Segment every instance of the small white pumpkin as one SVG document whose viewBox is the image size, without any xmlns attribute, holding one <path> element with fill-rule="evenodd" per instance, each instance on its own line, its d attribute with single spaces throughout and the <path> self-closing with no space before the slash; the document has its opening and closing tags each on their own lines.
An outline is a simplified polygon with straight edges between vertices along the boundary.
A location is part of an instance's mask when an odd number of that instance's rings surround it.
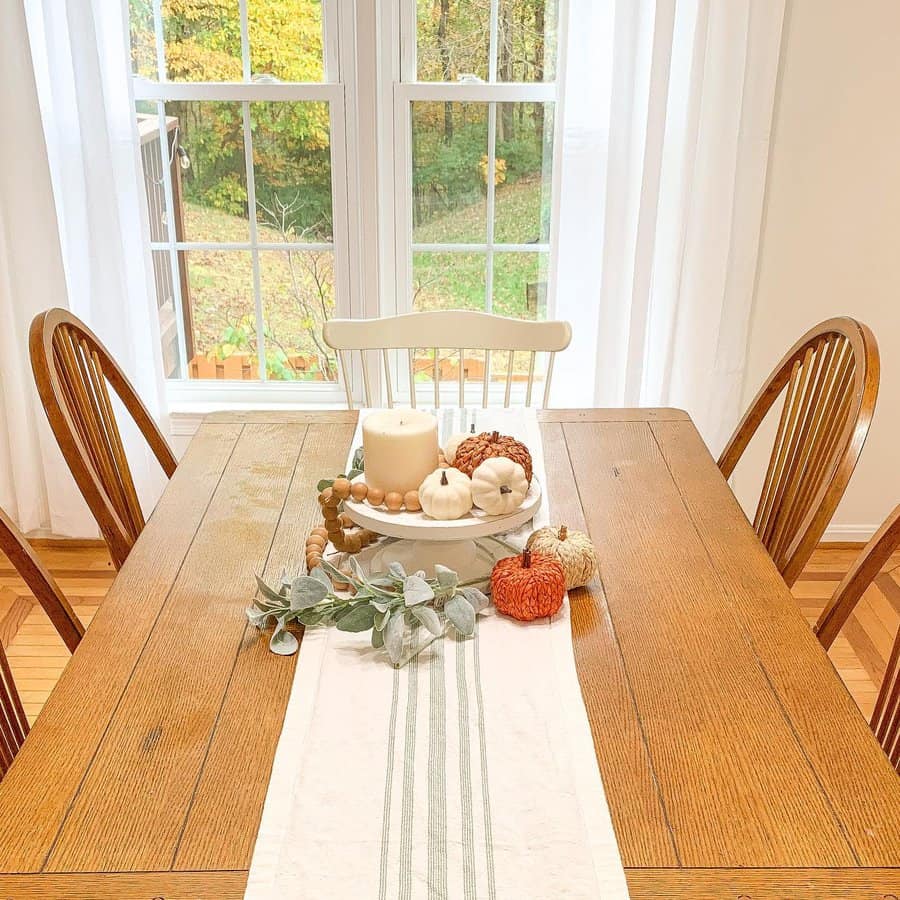
<svg viewBox="0 0 900 900">
<path fill-rule="evenodd" d="M 432 518 L 443 520 L 458 519 L 470 511 L 472 507 L 472 499 L 471 482 L 468 476 L 454 468 L 439 468 L 426 477 L 418 489 L 418 499 L 423 511 Z"/>
<path fill-rule="evenodd" d="M 494 457 L 484 461 L 474 471 L 472 477 L 472 493 L 474 504 L 490 515 L 505 515 L 521 507 L 529 488 L 528 482 L 524 468 L 518 463 L 506 457 Z"/>
<path fill-rule="evenodd" d="M 473 422 L 469 433 L 461 433 L 453 434 L 447 441 L 443 451 L 447 462 L 453 465 L 457 449 L 461 443 L 470 437 L 476 434 L 474 422 Z"/>
</svg>

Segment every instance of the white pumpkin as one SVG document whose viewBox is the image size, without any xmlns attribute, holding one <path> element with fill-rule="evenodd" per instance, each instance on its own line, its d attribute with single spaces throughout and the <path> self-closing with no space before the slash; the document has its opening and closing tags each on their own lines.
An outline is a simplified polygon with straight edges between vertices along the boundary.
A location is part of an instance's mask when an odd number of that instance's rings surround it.
<svg viewBox="0 0 900 900">
<path fill-rule="evenodd" d="M 490 515 L 504 515 L 512 512 L 521 506 L 527 494 L 529 487 L 525 471 L 521 465 L 506 457 L 494 457 L 484 461 L 474 471 L 472 477 L 472 493 L 474 504 Z"/>
<path fill-rule="evenodd" d="M 423 511 L 430 517 L 443 520 L 458 519 L 470 511 L 472 507 L 472 499 L 471 482 L 468 476 L 454 468 L 439 468 L 426 477 L 418 489 L 418 499 Z"/>
<path fill-rule="evenodd" d="M 457 433 L 452 435 L 447 441 L 443 451 L 447 462 L 453 465 L 456 452 L 460 444 L 468 438 L 476 434 L 474 422 L 469 433 Z"/>
</svg>

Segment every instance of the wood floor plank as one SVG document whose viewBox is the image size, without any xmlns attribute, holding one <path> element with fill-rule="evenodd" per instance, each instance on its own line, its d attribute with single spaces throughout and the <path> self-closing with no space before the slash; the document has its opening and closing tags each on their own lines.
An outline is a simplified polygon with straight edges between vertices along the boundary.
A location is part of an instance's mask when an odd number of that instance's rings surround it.
<svg viewBox="0 0 900 900">
<path fill-rule="evenodd" d="M 178 575 L 47 861 L 46 871 L 155 870 L 169 867 L 246 624 L 245 610 L 253 591 L 251 574 L 266 559 L 306 432 L 306 426 L 246 425 L 239 438 Z"/>
<path fill-rule="evenodd" d="M 146 525 L 144 538 L 136 544 L 35 726 L 0 785 L 0 809 L 27 809 L 27 828 L 15 816 L 0 816 L 0 871 L 39 871 L 125 688 L 141 650 L 190 547 L 205 510 L 240 433 L 241 425 L 203 425 L 190 445 L 169 486 Z"/>
<path fill-rule="evenodd" d="M 773 590 L 775 567 L 749 526 L 692 423 L 656 423 L 651 427 L 717 571 L 721 573 L 723 588 L 736 618 L 743 622 L 745 633 L 791 724 L 861 865 L 870 866 L 900 866 L 900 782 L 849 694 L 837 680 L 820 644 L 797 612 L 795 602 L 786 589 Z M 872 797 L 884 798 L 878 803 L 870 802 Z"/>
<path fill-rule="evenodd" d="M 174 861 L 174 868 L 187 870 L 249 868 L 269 781 L 269 776 L 293 680 L 297 657 L 279 657 L 268 650 L 268 637 L 248 627 L 240 648 L 227 693 Z M 316 499 L 316 483 L 323 477 L 343 471 L 354 430 L 352 425 L 309 425 L 302 452 L 265 570 L 266 577 L 274 581 L 285 567 L 290 572 L 302 572 L 302 553 L 309 530 L 321 521 L 321 511 Z M 236 771 L 241 773 L 241 791 L 222 791 L 222 786 Z"/>
<path fill-rule="evenodd" d="M 629 684 L 601 585 L 595 577 L 586 588 L 570 592 L 571 623 L 576 664 L 594 744 L 615 831 L 625 865 L 678 866 L 678 857 L 657 786 Z M 547 490 L 551 500 L 550 521 L 585 531 L 587 527 L 577 490 L 562 426 L 558 423 L 546 423 L 541 427 L 548 480 Z"/>
<path fill-rule="evenodd" d="M 601 579 L 683 866 L 808 865 L 854 865 L 854 858 L 774 695 L 723 595 L 722 585 L 647 424 L 565 425 L 576 480 L 591 534 L 599 549 Z"/>
</svg>

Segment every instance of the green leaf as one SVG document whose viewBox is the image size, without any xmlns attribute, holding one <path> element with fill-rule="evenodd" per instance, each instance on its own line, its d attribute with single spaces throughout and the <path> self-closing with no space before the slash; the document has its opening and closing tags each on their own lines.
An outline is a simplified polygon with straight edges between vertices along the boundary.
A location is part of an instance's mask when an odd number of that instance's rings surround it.
<svg viewBox="0 0 900 900">
<path fill-rule="evenodd" d="M 313 627 L 320 624 L 327 614 L 323 609 L 311 608 L 299 612 L 296 616 L 296 620 L 307 627 Z"/>
<path fill-rule="evenodd" d="M 321 479 L 317 484 L 317 491 L 322 492 L 327 488 L 333 486 L 334 479 Z"/>
<path fill-rule="evenodd" d="M 481 591 L 474 587 L 469 586 L 460 588 L 460 592 L 466 599 L 473 608 L 477 615 L 491 604 L 489 598 Z"/>
<path fill-rule="evenodd" d="M 272 612 L 267 610 L 261 610 L 251 607 L 246 610 L 246 614 L 250 623 L 260 629 L 265 628 L 269 619 L 273 617 Z"/>
<path fill-rule="evenodd" d="M 271 651 L 279 655 L 292 655 L 299 649 L 299 642 L 295 635 L 279 626 L 275 630 L 270 639 L 269 646 Z"/>
<path fill-rule="evenodd" d="M 391 614 L 390 608 L 385 610 L 380 610 L 374 621 L 374 626 L 376 630 L 383 631 L 390 618 Z"/>
<path fill-rule="evenodd" d="M 310 571 L 309 575 L 318 580 L 326 587 L 326 591 L 330 593 L 332 587 L 330 579 L 322 566 L 318 565 L 314 569 Z"/>
<path fill-rule="evenodd" d="M 372 631 L 371 640 L 372 646 L 376 649 L 380 649 L 384 647 L 384 635 L 382 631 L 376 629 Z"/>
<path fill-rule="evenodd" d="M 444 612 L 457 631 L 464 636 L 471 636 L 475 629 L 475 611 L 472 606 L 462 594 L 457 594 L 447 600 L 444 606 Z"/>
<path fill-rule="evenodd" d="M 406 573 L 404 567 L 398 562 L 394 561 L 389 564 L 389 572 L 395 577 L 399 579 L 406 579 Z"/>
<path fill-rule="evenodd" d="M 256 575 L 256 580 L 259 591 L 265 598 L 273 603 L 280 605 L 284 604 L 286 599 L 285 596 L 275 591 L 265 583 L 259 575 Z"/>
<path fill-rule="evenodd" d="M 444 565 L 436 564 L 434 568 L 436 577 L 439 584 L 442 588 L 451 589 L 456 587 L 459 581 L 458 574 Z"/>
<path fill-rule="evenodd" d="M 401 610 L 397 610 L 392 615 L 384 631 L 384 643 L 392 662 L 396 665 L 402 657 L 405 627 L 404 615 Z"/>
<path fill-rule="evenodd" d="M 361 473 L 364 468 L 364 451 L 362 446 L 357 447 L 353 455 L 351 463 L 352 469 L 357 470 Z"/>
<path fill-rule="evenodd" d="M 363 474 L 362 470 L 354 467 L 355 468 L 351 468 L 347 475 L 348 480 L 352 481 L 360 475 Z"/>
<path fill-rule="evenodd" d="M 368 603 L 357 605 L 351 608 L 336 619 L 335 624 L 338 630 L 356 633 L 366 631 L 373 628 L 376 612 Z"/>
<path fill-rule="evenodd" d="M 411 608 L 412 615 L 435 636 L 440 636 L 444 630 L 443 624 L 437 613 L 430 607 L 423 605 L 419 605 Z"/>
<path fill-rule="evenodd" d="M 302 575 L 294 579 L 291 586 L 290 603 L 290 608 L 295 611 L 307 609 L 320 603 L 328 594 L 328 590 L 320 580 L 312 576 Z"/>
<path fill-rule="evenodd" d="M 403 589 L 406 606 L 410 607 L 434 599 L 434 592 L 431 587 L 423 578 L 416 574 L 407 577 L 404 582 Z"/>
</svg>

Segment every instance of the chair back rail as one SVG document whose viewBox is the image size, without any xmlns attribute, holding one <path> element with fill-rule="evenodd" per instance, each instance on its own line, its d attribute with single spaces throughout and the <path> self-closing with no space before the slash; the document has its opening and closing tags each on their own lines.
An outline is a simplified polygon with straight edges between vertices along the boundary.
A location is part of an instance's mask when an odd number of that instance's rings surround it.
<svg viewBox="0 0 900 900">
<path fill-rule="evenodd" d="M 5 775 L 29 731 L 27 719 L 2 645 L 0 645 L 0 780 Z"/>
<path fill-rule="evenodd" d="M 829 319 L 807 332 L 788 352 L 760 390 L 719 459 L 719 468 L 728 479 L 752 438 L 780 395 L 784 394 L 776 434 L 754 519 L 753 526 L 788 585 L 793 585 L 826 528 L 846 488 L 865 441 L 874 410 L 878 390 L 880 367 L 877 341 L 869 328 L 853 319 L 846 317 Z"/>
<path fill-rule="evenodd" d="M 348 408 L 355 408 L 350 375 L 353 353 L 357 354 L 362 374 L 362 385 L 366 406 L 374 406 L 374 400 L 369 370 L 369 353 L 380 353 L 384 374 L 386 403 L 391 409 L 396 404 L 389 351 L 405 351 L 410 389 L 408 400 L 412 408 L 416 408 L 415 375 L 415 354 L 417 349 L 429 349 L 433 355 L 432 373 L 434 407 L 441 406 L 440 349 L 451 348 L 452 355 L 458 355 L 458 403 L 465 406 L 465 365 L 467 352 L 484 352 L 484 371 L 482 387 L 482 406 L 488 406 L 492 353 L 504 353 L 507 365 L 503 394 L 505 408 L 511 403 L 516 353 L 528 353 L 528 370 L 526 386 L 526 405 L 532 405 L 537 353 L 548 353 L 543 399 L 544 407 L 548 402 L 555 354 L 566 348 L 571 340 L 571 326 L 565 321 L 538 322 L 512 319 L 471 311 L 436 311 L 401 315 L 376 319 L 334 320 L 325 323 L 323 331 L 325 342 L 337 352 Z"/>
<path fill-rule="evenodd" d="M 174 474 L 177 463 L 160 430 L 121 369 L 94 333 L 76 317 L 63 309 L 51 309 L 35 317 L 30 329 L 30 352 L 35 381 L 52 429 L 69 467 L 105 538 L 115 566 L 121 566 L 144 526 L 144 518 L 108 390 L 111 386 L 138 427 L 167 476 Z"/>
<path fill-rule="evenodd" d="M 837 588 L 814 626 L 814 631 L 825 649 L 829 649 L 864 593 L 900 544 L 900 505 L 898 505 L 867 544 Z M 875 735 L 894 767 L 900 772 L 900 631 L 896 637 L 879 692 L 870 724 Z"/>
<path fill-rule="evenodd" d="M 71 653 L 75 651 L 84 633 L 83 626 L 53 577 L 37 556 L 19 529 L 4 511 L 0 508 L 0 551 L 7 556 L 20 576 L 38 601 Z"/>
</svg>

